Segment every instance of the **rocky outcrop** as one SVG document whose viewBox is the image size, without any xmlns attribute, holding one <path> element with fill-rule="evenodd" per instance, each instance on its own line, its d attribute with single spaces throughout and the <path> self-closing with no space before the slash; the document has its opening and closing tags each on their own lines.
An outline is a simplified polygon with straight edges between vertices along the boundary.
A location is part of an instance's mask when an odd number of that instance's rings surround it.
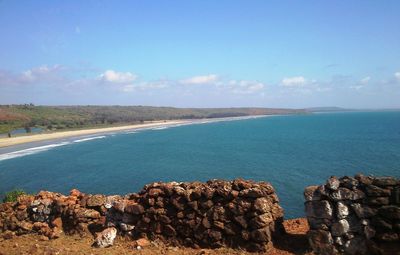
<svg viewBox="0 0 400 255">
<path fill-rule="evenodd" d="M 160 239 L 169 244 L 180 246 L 201 247 L 239 247 L 253 251 L 265 251 L 272 243 L 274 236 L 282 232 L 283 211 L 279 204 L 278 198 L 273 188 L 269 183 L 248 181 L 239 179 L 232 181 L 213 180 L 205 183 L 196 182 L 188 183 L 155 183 L 147 185 L 138 194 L 134 193 L 123 196 L 110 196 L 85 194 L 73 189 L 68 197 L 61 194 L 43 191 L 35 196 L 20 196 L 17 203 L 8 203 L 0 204 L 0 232 L 9 237 L 32 232 L 37 232 L 51 239 L 59 236 L 62 231 L 68 234 L 80 234 L 97 233 L 94 245 L 100 247 L 111 246 L 117 233 L 140 240 L 139 238 Z"/>
<path fill-rule="evenodd" d="M 340 178 L 332 177 L 328 179 L 325 185 L 307 187 L 304 192 L 305 201 L 305 209 L 310 228 L 308 234 L 308 238 L 311 246 L 316 254 L 380 254 L 380 248 L 381 244 L 386 242 L 397 243 L 400 250 L 400 180 L 392 177 L 377 177 L 365 176 L 360 174 L 353 177 L 344 177 Z"/>
<path fill-rule="evenodd" d="M 116 237 L 117 233 L 117 229 L 113 227 L 111 227 L 103 230 L 102 232 L 96 233 L 96 236 L 95 241 L 93 245 L 96 247 L 100 248 L 104 248 L 112 246 Z"/>
</svg>

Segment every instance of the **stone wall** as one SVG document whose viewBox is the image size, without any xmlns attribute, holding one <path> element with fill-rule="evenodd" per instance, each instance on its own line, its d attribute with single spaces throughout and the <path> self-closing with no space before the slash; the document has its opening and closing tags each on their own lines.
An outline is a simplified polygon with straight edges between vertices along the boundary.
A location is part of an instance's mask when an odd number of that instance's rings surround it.
<svg viewBox="0 0 400 255">
<path fill-rule="evenodd" d="M 138 194 L 134 193 L 123 196 L 111 196 L 83 194 L 77 190 L 72 190 L 68 197 L 61 194 L 43 191 L 35 196 L 20 196 L 17 203 L 0 203 L 0 230 L 4 238 L 10 238 L 14 235 L 19 235 L 34 232 L 41 234 L 50 239 L 59 237 L 62 232 L 69 234 L 102 233 L 96 237 L 95 245 L 102 247 L 111 245 L 116 233 L 136 239 L 145 237 L 151 239 L 160 239 L 172 245 L 198 247 L 238 247 L 253 251 L 265 251 L 271 245 L 274 234 L 278 234 L 282 231 L 283 211 L 273 188 L 269 183 L 248 181 L 238 179 L 233 181 L 212 180 L 205 183 L 196 182 L 188 183 L 154 183 L 146 186 Z"/>
<path fill-rule="evenodd" d="M 308 234 L 308 238 L 311 246 L 316 254 L 336 254 L 340 253 L 349 254 L 380 254 L 382 246 L 386 244 L 397 244 L 400 250 L 400 180 L 390 177 L 378 177 L 364 176 L 360 174 L 355 176 L 354 178 L 346 176 L 341 178 L 332 177 L 327 181 L 325 185 L 307 187 L 304 193 L 305 201 L 305 209 L 310 228 Z"/>
</svg>

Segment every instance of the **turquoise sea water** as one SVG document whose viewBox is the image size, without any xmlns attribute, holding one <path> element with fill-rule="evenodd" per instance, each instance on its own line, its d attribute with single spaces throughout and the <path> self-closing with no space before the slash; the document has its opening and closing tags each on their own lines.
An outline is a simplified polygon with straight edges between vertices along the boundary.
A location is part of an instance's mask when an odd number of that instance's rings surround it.
<svg viewBox="0 0 400 255">
<path fill-rule="evenodd" d="M 232 179 L 239 177 L 249 179 L 269 181 L 276 188 L 287 218 L 304 216 L 302 192 L 305 186 L 322 183 L 331 175 L 351 175 L 361 172 L 367 174 L 400 176 L 400 112 L 358 112 L 356 113 L 337 113 L 270 117 L 254 119 L 183 126 L 170 128 L 100 136 L 92 140 L 74 140 L 53 148 L 46 148 L 39 152 L 24 156 L 0 160 L 0 193 L 16 188 L 22 188 L 30 192 L 36 192 L 42 189 L 66 193 L 74 187 L 88 193 L 122 194 L 139 191 L 144 184 L 156 181 L 204 181 L 214 178 Z"/>
</svg>

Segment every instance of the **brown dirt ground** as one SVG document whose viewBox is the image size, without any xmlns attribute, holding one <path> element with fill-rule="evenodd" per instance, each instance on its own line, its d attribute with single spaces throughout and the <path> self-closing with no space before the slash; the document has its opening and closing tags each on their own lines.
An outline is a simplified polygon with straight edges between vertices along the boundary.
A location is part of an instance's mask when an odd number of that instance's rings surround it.
<svg viewBox="0 0 400 255">
<path fill-rule="evenodd" d="M 226 248 L 214 249 L 198 249 L 171 247 L 166 246 L 159 242 L 152 242 L 150 246 L 144 247 L 141 251 L 134 248 L 133 241 L 118 237 L 112 247 L 100 249 L 91 247 L 94 239 L 90 236 L 84 237 L 63 235 L 58 239 L 47 241 L 43 241 L 41 236 L 34 234 L 19 236 L 9 240 L 4 240 L 0 241 L 0 255 L 41 254 L 54 255 L 58 254 L 63 255 L 94 254 L 120 255 L 131 254 L 146 255 L 157 254 L 180 255 L 218 255 L 222 254 L 243 255 L 255 254 L 240 250 L 235 250 Z M 306 219 L 295 219 L 285 221 L 284 224 L 287 234 L 280 239 L 276 241 L 273 248 L 266 253 L 269 255 L 289 255 L 294 254 L 311 255 L 306 237 L 306 233 L 308 229 L 308 225 Z"/>
</svg>

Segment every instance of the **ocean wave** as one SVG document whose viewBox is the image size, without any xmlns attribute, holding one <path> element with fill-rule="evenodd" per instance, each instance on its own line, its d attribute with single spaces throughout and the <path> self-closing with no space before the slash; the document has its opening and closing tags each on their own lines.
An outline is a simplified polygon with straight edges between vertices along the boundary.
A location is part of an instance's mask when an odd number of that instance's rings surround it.
<svg viewBox="0 0 400 255">
<path fill-rule="evenodd" d="M 71 143 L 69 142 L 63 142 L 59 143 L 53 144 L 48 145 L 31 148 L 7 153 L 0 155 L 0 161 L 15 158 L 30 155 L 45 151 L 46 151 L 53 148 L 63 146 Z"/>
<path fill-rule="evenodd" d="M 125 134 L 134 134 L 139 132 L 136 131 L 128 131 L 130 132 L 125 132 Z"/>
<path fill-rule="evenodd" d="M 163 127 L 157 127 L 151 129 L 153 130 L 161 130 L 169 128 L 165 126 L 161 126 Z"/>
<path fill-rule="evenodd" d="M 95 136 L 97 137 L 92 137 L 84 138 L 73 141 L 74 143 L 78 143 L 92 140 L 105 138 L 107 136 Z"/>
</svg>

